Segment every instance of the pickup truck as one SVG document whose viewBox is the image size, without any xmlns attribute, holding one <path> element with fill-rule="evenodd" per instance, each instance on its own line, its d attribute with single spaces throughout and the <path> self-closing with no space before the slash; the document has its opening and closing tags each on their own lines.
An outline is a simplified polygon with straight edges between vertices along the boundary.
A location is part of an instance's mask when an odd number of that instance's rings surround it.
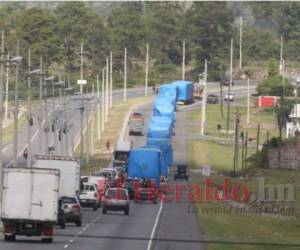
<svg viewBox="0 0 300 250">
<path fill-rule="evenodd" d="M 99 195 L 98 186 L 94 183 L 82 183 L 81 187 L 80 196 L 79 195 L 80 201 L 80 205 L 83 207 L 88 207 L 93 208 L 93 211 L 97 211 L 97 210 L 100 205 L 100 199 Z"/>
</svg>

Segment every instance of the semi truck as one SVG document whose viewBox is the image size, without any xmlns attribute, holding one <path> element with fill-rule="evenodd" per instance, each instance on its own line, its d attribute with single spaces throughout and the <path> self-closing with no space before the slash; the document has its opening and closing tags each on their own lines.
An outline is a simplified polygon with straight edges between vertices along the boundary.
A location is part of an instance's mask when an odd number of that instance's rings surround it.
<svg viewBox="0 0 300 250">
<path fill-rule="evenodd" d="M 3 173 L 3 188 L 1 204 L 2 206 L 1 219 L 3 223 L 4 231 L 4 237 L 5 241 L 15 241 L 16 235 L 35 236 L 42 236 L 42 242 L 52 243 L 53 239 L 53 225 L 56 224 L 58 217 L 58 210 L 59 190 L 60 174 L 59 170 L 53 169 L 21 168 L 4 168 Z"/>
<path fill-rule="evenodd" d="M 130 117 L 128 125 L 129 125 L 129 135 L 143 135 L 144 125 L 144 119 L 141 113 L 134 112 Z"/>
<path fill-rule="evenodd" d="M 132 142 L 127 140 L 118 140 L 116 143 L 115 149 L 113 157 L 113 166 L 115 167 L 119 167 L 126 168 L 127 161 L 128 159 L 129 153 L 132 147 Z"/>
</svg>

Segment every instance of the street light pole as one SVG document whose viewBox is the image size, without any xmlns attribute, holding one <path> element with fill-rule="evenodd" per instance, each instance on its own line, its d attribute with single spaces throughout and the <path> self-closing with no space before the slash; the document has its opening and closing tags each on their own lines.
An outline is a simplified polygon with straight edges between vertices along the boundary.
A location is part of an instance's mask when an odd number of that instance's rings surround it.
<svg viewBox="0 0 300 250">
<path fill-rule="evenodd" d="M 81 82 L 80 87 L 80 92 L 82 96 L 83 93 L 83 87 L 82 83 L 83 77 L 83 43 L 81 43 L 80 59 L 80 78 Z"/>
<path fill-rule="evenodd" d="M 149 95 L 148 94 L 148 72 L 149 68 L 148 70 L 149 66 L 149 44 L 147 44 L 146 47 L 146 60 L 145 75 L 145 96 Z"/>
<path fill-rule="evenodd" d="M 38 119 L 39 131 L 39 142 L 40 148 L 39 146 L 40 152 L 41 154 L 43 150 L 43 131 L 42 127 L 43 115 L 43 110 L 42 112 L 43 106 L 42 100 L 43 98 L 43 63 L 43 58 L 41 55 L 40 60 L 40 68 L 41 72 L 39 82 L 39 115 Z"/>
<path fill-rule="evenodd" d="M 230 81 L 228 87 L 227 105 L 227 119 L 226 130 L 227 138 L 229 135 L 229 128 L 230 112 L 230 97 L 232 82 L 233 66 L 233 39 L 231 39 L 231 43 L 230 56 Z"/>
<path fill-rule="evenodd" d="M 183 40 L 183 46 L 182 50 L 183 48 L 182 61 L 182 80 L 185 80 L 185 40 Z"/>
<path fill-rule="evenodd" d="M 4 31 L 2 28 L 1 37 L 1 49 L 0 68 L 0 114 L 2 114 L 3 110 L 3 92 L 4 74 L 4 65 L 3 65 L 5 49 L 4 48 Z M 2 150 L 3 146 L 3 117 L 4 116 L 0 115 L 0 201 L 2 200 L 2 196 L 3 184 L 2 186 L 3 178 L 3 154 Z M 2 202 L 0 202 L 0 215 L 2 212 Z M 0 227 L 2 225 L 1 221 L 0 223 Z"/>
<path fill-rule="evenodd" d="M 9 119 L 8 118 L 8 99 L 9 83 L 9 67 L 10 57 L 7 53 L 7 57 L 6 72 L 6 80 L 5 95 L 5 120 Z"/>
<path fill-rule="evenodd" d="M 97 73 L 97 140 L 99 141 L 101 138 L 101 131 L 100 110 L 100 91 L 99 76 Z"/>
<path fill-rule="evenodd" d="M 243 24 L 243 18 L 241 15 L 240 20 L 240 43 L 239 50 L 240 48 L 239 54 L 239 58 L 240 56 L 239 61 L 239 67 L 241 70 L 242 66 L 242 40 Z"/>
<path fill-rule="evenodd" d="M 124 86 L 123 101 L 126 102 L 127 100 L 127 92 L 126 94 L 127 88 L 127 48 L 125 48 L 124 51 Z"/>
<path fill-rule="evenodd" d="M 207 59 L 205 59 L 205 66 L 204 79 L 203 84 L 204 82 L 203 94 L 202 103 L 202 107 L 201 124 L 201 134 L 203 137 L 204 133 L 204 128 L 206 120 L 206 93 L 207 77 Z"/>
<path fill-rule="evenodd" d="M 19 64 L 17 61 L 16 66 L 16 73 L 15 92 L 15 97 L 14 104 L 15 108 L 14 113 L 14 133 L 13 150 L 13 167 L 17 167 L 17 159 L 18 135 L 18 120 L 19 102 L 19 79 Z M 16 56 L 19 56 L 19 40 L 17 40 L 17 45 Z"/>
<path fill-rule="evenodd" d="M 31 166 L 31 128 L 32 124 L 31 111 L 31 78 L 30 74 L 31 68 L 31 51 L 29 48 L 28 53 L 28 80 L 27 93 L 28 111 L 28 115 L 27 134 L 28 151 L 27 158 L 27 167 L 30 168 Z"/>
<path fill-rule="evenodd" d="M 109 97 L 108 93 L 109 89 L 109 85 L 108 87 L 109 83 L 109 60 L 107 56 L 106 61 L 106 73 L 105 94 L 105 123 L 108 122 L 108 117 L 109 101 L 108 99 Z"/>
<path fill-rule="evenodd" d="M 247 83 L 247 125 L 251 124 L 250 123 L 250 79 L 248 76 Z"/>
<path fill-rule="evenodd" d="M 105 75 L 105 68 L 103 68 L 102 71 L 102 75 L 101 92 L 101 96 L 102 94 L 101 101 L 101 132 L 105 131 L 104 130 L 105 122 L 104 123 L 105 117 L 105 99 L 104 101 L 105 97 L 104 89 Z"/>
<path fill-rule="evenodd" d="M 113 97 L 112 92 L 113 88 L 112 75 L 112 50 L 110 53 L 110 100 L 109 107 L 112 108 L 113 102 Z"/>
</svg>

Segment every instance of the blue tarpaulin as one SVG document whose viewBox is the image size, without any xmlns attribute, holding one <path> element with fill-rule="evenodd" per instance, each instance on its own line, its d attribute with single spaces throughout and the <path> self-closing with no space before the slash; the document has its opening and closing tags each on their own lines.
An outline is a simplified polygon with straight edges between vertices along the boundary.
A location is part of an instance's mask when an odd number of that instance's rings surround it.
<svg viewBox="0 0 300 250">
<path fill-rule="evenodd" d="M 152 117 L 150 122 L 154 123 L 158 123 L 165 124 L 168 126 L 171 126 L 169 127 L 173 128 L 174 122 L 172 119 L 166 116 L 154 116 Z"/>
<path fill-rule="evenodd" d="M 178 101 L 182 101 L 187 102 L 193 100 L 193 96 L 194 90 L 193 82 L 189 81 L 180 80 L 174 81 L 171 83 L 178 87 Z"/>
<path fill-rule="evenodd" d="M 175 106 L 172 100 L 168 98 L 162 97 L 157 97 L 154 102 L 153 109 L 153 115 L 156 116 L 165 116 L 169 117 L 174 120 L 175 120 Z"/>
<path fill-rule="evenodd" d="M 131 150 L 128 160 L 127 165 L 128 177 L 133 178 L 139 178 L 154 179 L 157 187 L 159 186 L 159 183 L 161 167 L 165 164 L 163 159 L 161 150 L 158 148 L 153 148 L 144 147 L 140 148 L 135 148 Z"/>
<path fill-rule="evenodd" d="M 178 98 L 178 87 L 176 85 L 172 84 L 168 83 L 170 84 L 164 84 L 160 86 L 159 95 L 161 97 L 169 98 L 173 100 L 175 104 L 175 106 Z"/>
<path fill-rule="evenodd" d="M 173 149 L 172 147 L 171 140 L 167 139 L 159 138 L 147 138 L 147 146 L 156 146 L 160 147 L 160 148 L 165 156 L 168 166 L 171 167 L 173 163 Z"/>
<path fill-rule="evenodd" d="M 172 124 L 163 123 L 159 123 L 152 121 L 150 121 L 147 132 L 147 137 L 150 138 L 171 138 L 172 134 Z"/>
</svg>

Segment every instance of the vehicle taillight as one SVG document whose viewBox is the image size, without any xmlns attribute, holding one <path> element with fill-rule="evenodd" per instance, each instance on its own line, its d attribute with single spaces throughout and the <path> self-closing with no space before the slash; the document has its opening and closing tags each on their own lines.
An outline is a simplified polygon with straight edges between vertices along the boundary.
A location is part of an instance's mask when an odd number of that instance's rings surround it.
<svg viewBox="0 0 300 250">
<path fill-rule="evenodd" d="M 78 204 L 76 204 L 71 207 L 75 209 L 80 209 L 80 205 Z"/>
<path fill-rule="evenodd" d="M 7 233 L 14 233 L 15 232 L 15 228 L 14 225 L 9 224 L 5 224 L 4 228 L 4 232 Z"/>
<path fill-rule="evenodd" d="M 52 225 L 48 225 L 50 226 L 46 226 L 43 230 L 43 234 L 46 236 L 52 236 L 53 234 L 53 229 Z"/>
</svg>

